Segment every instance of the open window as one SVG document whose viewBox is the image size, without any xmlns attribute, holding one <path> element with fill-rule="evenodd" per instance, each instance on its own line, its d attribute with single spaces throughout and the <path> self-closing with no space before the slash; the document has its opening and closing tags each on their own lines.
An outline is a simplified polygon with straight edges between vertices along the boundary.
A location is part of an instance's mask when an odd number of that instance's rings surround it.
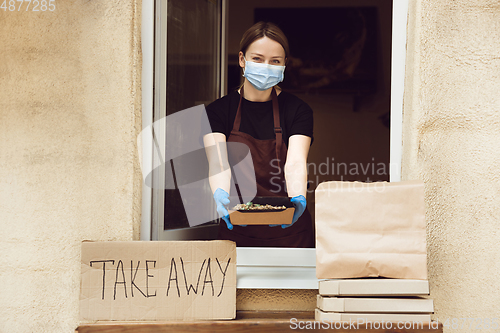
<svg viewBox="0 0 500 333">
<path fill-rule="evenodd" d="M 406 48 L 406 28 L 408 0 L 392 0 L 312 1 L 308 2 L 276 0 L 269 1 L 203 0 L 152 0 L 143 2 L 143 128 L 178 111 L 202 104 L 207 104 L 227 93 L 240 75 L 233 56 L 237 53 L 239 37 L 256 19 L 275 20 L 277 13 L 286 13 L 289 20 L 297 20 L 297 15 L 317 15 L 322 12 L 339 17 L 351 15 L 353 24 L 338 32 L 339 40 L 352 40 L 343 47 L 353 47 L 352 53 L 364 37 L 364 49 L 372 49 L 374 59 L 365 58 L 364 68 L 357 74 L 358 84 L 351 82 L 349 88 L 342 92 L 342 84 L 334 81 L 336 73 L 329 73 L 330 81 L 316 89 L 284 82 L 296 94 L 311 105 L 314 111 L 324 103 L 339 105 L 335 112 L 318 111 L 326 117 L 319 123 L 327 124 L 336 117 L 347 119 L 362 119 L 357 122 L 370 127 L 377 126 L 381 132 L 373 132 L 371 139 L 363 129 L 359 145 L 364 145 L 364 140 L 381 142 L 385 145 L 378 156 L 364 156 L 355 161 L 361 166 L 368 167 L 381 177 L 368 179 L 351 176 L 371 177 L 365 173 L 355 175 L 350 166 L 352 154 L 341 159 L 328 149 L 335 146 L 330 143 L 319 145 L 318 141 L 338 141 L 337 147 L 345 146 L 354 140 L 346 133 L 340 140 L 331 128 L 315 129 L 315 142 L 311 149 L 309 162 L 313 162 L 309 170 L 310 192 L 308 196 L 308 207 L 314 207 L 314 189 L 320 182 L 328 180 L 353 180 L 368 181 L 385 180 L 400 181 L 403 91 Z M 316 288 L 314 249 L 238 248 L 238 288 L 276 288 L 277 279 L 289 281 L 280 284 L 281 288 Z M 172 188 L 164 190 L 144 188 L 141 240 L 217 239 L 217 216 L 214 208 L 205 224 L 189 228 L 177 184 L 173 183 Z M 164 151 L 168 145 L 165 127 L 159 127 L 155 133 L 155 140 L 143 142 L 143 163 L 155 164 L 157 156 L 165 156 Z M 164 176 L 183 169 L 182 163 L 190 163 L 188 159 L 175 163 L 164 163 L 164 169 L 160 170 L 155 181 L 165 182 Z M 210 206 L 212 197 L 208 182 L 199 190 L 206 192 L 206 205 Z M 308 83 L 326 82 L 324 77 L 313 77 Z M 308 54 L 312 57 L 323 49 L 319 47 Z M 329 168 L 327 175 L 319 169 L 323 162 L 323 168 Z M 385 164 L 385 175 L 380 170 L 380 163 Z M 293 261 L 286 260 L 287 256 L 301 259 Z M 288 24 L 286 20 L 278 23 L 284 27 Z M 298 72 L 289 72 L 297 80 Z M 369 108 L 378 108 L 378 112 L 370 112 Z M 360 148 L 355 147 L 350 150 L 359 152 Z M 345 174 L 338 174 L 339 166 Z M 364 112 L 369 118 L 360 118 Z M 306 81 L 302 75 L 300 82 Z M 304 62 L 303 58 L 294 61 Z M 309 74 L 315 69 L 309 68 Z"/>
</svg>

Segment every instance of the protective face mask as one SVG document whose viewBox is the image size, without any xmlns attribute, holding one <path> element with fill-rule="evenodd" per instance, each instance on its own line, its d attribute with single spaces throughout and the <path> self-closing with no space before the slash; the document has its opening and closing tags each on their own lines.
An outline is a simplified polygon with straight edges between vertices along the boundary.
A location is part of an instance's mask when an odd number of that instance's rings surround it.
<svg viewBox="0 0 500 333">
<path fill-rule="evenodd" d="M 245 59 L 245 67 L 243 77 L 247 78 L 250 83 L 258 90 L 262 91 L 270 88 L 283 81 L 284 75 L 285 66 L 271 65 L 269 64 L 250 62 Z"/>
</svg>

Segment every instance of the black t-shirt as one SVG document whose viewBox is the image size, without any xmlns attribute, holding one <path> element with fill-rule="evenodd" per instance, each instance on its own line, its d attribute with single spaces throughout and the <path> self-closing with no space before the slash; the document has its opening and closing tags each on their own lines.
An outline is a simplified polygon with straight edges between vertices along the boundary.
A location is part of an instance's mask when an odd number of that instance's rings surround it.
<svg viewBox="0 0 500 333">
<path fill-rule="evenodd" d="M 292 94 L 283 91 L 277 96 L 279 105 L 280 117 L 280 125 L 283 130 L 283 139 L 288 148 L 288 140 L 291 135 L 299 134 L 311 137 L 311 145 L 313 140 L 313 112 L 309 105 L 297 97 Z M 255 102 L 247 100 L 244 97 L 242 101 L 240 131 L 248 134 L 257 139 L 263 140 L 275 138 L 274 131 L 272 100 L 264 102 Z M 210 104 L 206 108 L 212 132 L 223 133 L 228 139 L 233 126 L 236 115 L 240 97 L 239 91 L 234 91 Z"/>
</svg>

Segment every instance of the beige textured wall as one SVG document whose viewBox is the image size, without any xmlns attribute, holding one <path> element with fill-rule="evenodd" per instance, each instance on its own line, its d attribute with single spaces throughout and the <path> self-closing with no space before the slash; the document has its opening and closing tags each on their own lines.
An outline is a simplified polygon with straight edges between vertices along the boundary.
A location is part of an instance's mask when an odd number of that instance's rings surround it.
<svg viewBox="0 0 500 333">
<path fill-rule="evenodd" d="M 56 1 L 56 11 L 37 12 L 25 11 L 28 3 L 24 1 L 22 11 L 0 11 L 0 268 L 0 332 L 14 333 L 19 332 L 73 332 L 78 323 L 79 276 L 81 240 L 125 240 L 138 239 L 140 220 L 141 177 L 138 171 L 135 140 L 140 128 L 140 1 L 98 1 Z"/>
<path fill-rule="evenodd" d="M 78 322 L 79 257 L 80 240 L 129 240 L 138 238 L 141 178 L 138 172 L 135 139 L 140 127 L 140 40 L 140 1 L 56 1 L 56 12 L 0 12 L 0 266 L 0 332 L 72 332 Z M 500 318 L 499 306 L 500 245 L 498 231 L 500 204 L 500 155 L 497 146 L 500 141 L 500 4 L 492 0 L 425 1 L 410 0 L 409 32 L 403 132 L 403 179 L 424 179 L 426 190 L 431 297 L 435 299 L 436 319 L 468 317 Z M 255 299 L 255 292 L 240 291 L 238 295 L 239 309 L 268 308 L 301 310 L 311 308 L 312 292 L 258 291 Z M 303 302 L 295 302 L 292 297 L 305 297 Z"/>
<path fill-rule="evenodd" d="M 316 298 L 318 293 L 318 289 L 237 289 L 237 310 L 261 310 L 284 311 L 313 311 L 316 307 Z"/>
<path fill-rule="evenodd" d="M 435 301 L 435 318 L 441 320 L 464 317 L 485 318 L 500 318 L 500 283 L 500 239 L 499 234 L 500 184 L 500 3 L 496 0 L 416 1 L 410 0 L 407 70 L 406 77 L 403 128 L 403 167 L 402 174 L 404 179 L 422 179 L 425 183 L 428 230 L 428 263 L 432 297 Z M 470 329 L 450 329 L 444 332 L 470 332 Z"/>
</svg>

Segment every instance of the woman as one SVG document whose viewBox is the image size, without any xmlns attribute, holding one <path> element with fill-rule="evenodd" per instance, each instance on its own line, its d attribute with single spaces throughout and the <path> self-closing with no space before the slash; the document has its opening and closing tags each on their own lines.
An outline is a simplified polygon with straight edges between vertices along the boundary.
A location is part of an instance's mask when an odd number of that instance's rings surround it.
<svg viewBox="0 0 500 333">
<path fill-rule="evenodd" d="M 252 157 L 257 185 L 257 196 L 290 196 L 295 208 L 292 224 L 279 226 L 258 225 L 240 226 L 231 224 L 227 209 L 231 178 L 231 171 L 220 164 L 227 164 L 227 158 L 219 153 L 214 155 L 207 152 L 210 168 L 210 183 L 219 214 L 225 222 L 220 224 L 219 239 L 233 240 L 240 246 L 285 247 L 314 247 L 314 236 L 311 216 L 306 208 L 307 172 L 306 164 L 308 152 L 313 139 L 313 117 L 311 108 L 303 101 L 291 94 L 281 91 L 277 84 L 283 80 L 285 67 L 289 53 L 288 41 L 282 31 L 272 23 L 260 22 L 255 24 L 244 33 L 240 43 L 239 64 L 243 71 L 244 81 L 239 90 L 232 92 L 208 105 L 206 109 L 212 132 L 204 137 L 205 147 L 213 147 L 226 142 L 240 142 L 248 146 Z M 215 169 L 226 171 L 215 173 Z"/>
</svg>

